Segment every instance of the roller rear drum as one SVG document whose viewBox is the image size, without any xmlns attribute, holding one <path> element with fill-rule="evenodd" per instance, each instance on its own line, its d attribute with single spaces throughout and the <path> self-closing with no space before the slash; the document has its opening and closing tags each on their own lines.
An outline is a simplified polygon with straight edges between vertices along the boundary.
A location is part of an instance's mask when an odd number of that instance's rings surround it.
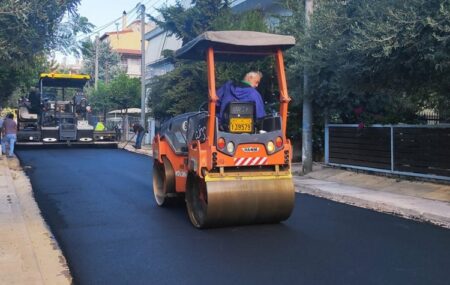
<svg viewBox="0 0 450 285">
<path fill-rule="evenodd" d="M 158 205 L 163 207 L 172 204 L 176 198 L 175 196 L 175 178 L 173 169 L 169 161 L 165 157 L 163 160 L 163 164 L 155 160 L 153 167 L 153 188 L 155 200 Z"/>
</svg>

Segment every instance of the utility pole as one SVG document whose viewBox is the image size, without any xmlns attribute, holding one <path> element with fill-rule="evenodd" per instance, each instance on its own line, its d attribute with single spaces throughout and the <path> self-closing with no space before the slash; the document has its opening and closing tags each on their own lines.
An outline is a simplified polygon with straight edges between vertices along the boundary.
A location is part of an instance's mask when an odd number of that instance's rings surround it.
<svg viewBox="0 0 450 285">
<path fill-rule="evenodd" d="M 313 153 L 312 148 L 312 125 L 313 121 L 312 108 L 312 102 L 309 90 L 309 82 L 308 71 L 305 67 L 304 72 L 303 99 L 303 112 L 302 135 L 302 171 L 304 174 L 308 173 L 312 171 L 312 164 L 313 160 L 312 157 Z M 305 25 L 306 33 L 310 33 L 311 20 L 311 16 L 313 13 L 314 0 L 305 0 Z"/>
<path fill-rule="evenodd" d="M 109 64 L 107 60 L 105 63 L 105 84 L 108 84 L 109 82 Z"/>
<path fill-rule="evenodd" d="M 99 69 L 99 39 L 98 34 L 95 39 L 95 89 L 96 91 L 98 87 Z"/>
<path fill-rule="evenodd" d="M 146 96 L 145 87 L 145 5 L 142 4 L 141 7 L 141 125 L 145 128 L 146 124 L 145 123 L 145 94 Z"/>
</svg>

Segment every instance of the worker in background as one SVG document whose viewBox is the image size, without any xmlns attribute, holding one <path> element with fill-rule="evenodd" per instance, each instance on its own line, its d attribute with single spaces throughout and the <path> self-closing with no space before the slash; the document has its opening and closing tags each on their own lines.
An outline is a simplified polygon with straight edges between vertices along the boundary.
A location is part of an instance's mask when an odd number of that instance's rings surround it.
<svg viewBox="0 0 450 285">
<path fill-rule="evenodd" d="M 97 123 L 95 127 L 95 131 L 104 131 L 106 129 L 102 121 L 101 121 L 97 122 Z"/>
<path fill-rule="evenodd" d="M 139 123 L 135 123 L 134 125 L 133 123 L 133 131 L 136 135 L 136 144 L 133 146 L 137 149 L 141 149 L 142 140 L 144 136 L 145 132 L 145 131 L 144 127 L 140 124 Z"/>
<path fill-rule="evenodd" d="M 260 119 L 266 116 L 264 108 L 264 103 L 261 94 L 256 90 L 262 78 L 262 73 L 258 71 L 250 71 L 245 75 L 243 80 L 237 84 L 235 84 L 231 81 L 227 82 L 216 91 L 216 95 L 217 95 L 219 99 L 216 104 L 219 111 L 219 119 L 222 120 L 223 118 L 223 114 L 227 106 L 231 102 L 254 102 L 256 109 L 256 118 Z"/>
<path fill-rule="evenodd" d="M 8 113 L 5 120 L 4 121 L 1 130 L 3 136 L 2 143 L 2 152 L 6 154 L 6 144 L 7 142 L 9 146 L 9 150 L 8 157 L 13 157 L 14 155 L 14 146 L 17 139 L 17 125 L 15 121 L 14 120 L 14 116 L 12 113 Z"/>
<path fill-rule="evenodd" d="M 117 141 L 121 141 L 121 133 L 122 135 L 121 125 L 119 124 L 117 124 L 114 128 L 116 136 Z"/>
</svg>

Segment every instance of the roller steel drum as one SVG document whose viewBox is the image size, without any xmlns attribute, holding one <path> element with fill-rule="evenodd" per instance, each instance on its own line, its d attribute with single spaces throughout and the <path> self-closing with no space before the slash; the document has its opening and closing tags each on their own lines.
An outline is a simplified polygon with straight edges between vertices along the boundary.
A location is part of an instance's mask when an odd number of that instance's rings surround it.
<svg viewBox="0 0 450 285">
<path fill-rule="evenodd" d="M 175 193 L 175 175 L 170 163 L 167 158 L 164 157 L 163 160 L 163 165 L 157 161 L 154 162 L 153 169 L 153 187 L 155 200 L 158 205 L 163 207 L 168 205 L 175 199 L 168 197 L 169 193 Z"/>
<path fill-rule="evenodd" d="M 201 228 L 222 226 L 263 223 L 276 223 L 287 219 L 290 215 L 294 206 L 295 194 L 294 187 L 291 175 L 283 175 L 285 176 L 253 177 L 237 177 L 215 178 L 206 176 L 204 180 L 197 177 L 190 177 L 186 194 L 186 199 L 189 217 L 194 226 Z"/>
</svg>

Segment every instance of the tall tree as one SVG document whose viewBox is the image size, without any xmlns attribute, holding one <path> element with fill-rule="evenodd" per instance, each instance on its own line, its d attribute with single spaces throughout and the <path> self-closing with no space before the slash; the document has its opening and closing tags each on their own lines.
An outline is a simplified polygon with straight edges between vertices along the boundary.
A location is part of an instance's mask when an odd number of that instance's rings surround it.
<svg viewBox="0 0 450 285">
<path fill-rule="evenodd" d="M 215 20 L 225 17 L 230 14 L 229 1 L 225 0 L 191 0 L 191 7 L 187 8 L 179 0 L 172 6 L 167 6 L 157 10 L 161 13 L 161 15 L 163 20 L 149 15 L 150 19 L 172 35 L 175 35 L 178 39 L 182 39 L 183 43 L 184 44 L 196 37 L 198 35 L 207 30 L 213 30 Z"/>
<path fill-rule="evenodd" d="M 107 85 L 103 80 L 98 82 L 97 90 L 93 87 L 89 87 L 87 90 L 87 94 L 89 99 L 89 103 L 95 113 L 102 113 L 105 119 L 107 112 L 114 108 L 117 105 L 113 101 L 111 94 L 111 90 L 109 85 Z"/>
<path fill-rule="evenodd" d="M 131 78 L 124 73 L 121 73 L 111 81 L 108 88 L 111 98 L 111 102 L 117 105 L 117 107 L 123 109 L 127 109 L 133 107 L 140 107 L 140 78 Z"/>
<path fill-rule="evenodd" d="M 65 54 L 72 54 L 78 56 L 80 56 L 83 48 L 82 41 L 77 40 L 77 35 L 82 34 L 86 34 L 90 33 L 95 26 L 89 22 L 87 18 L 80 15 L 76 13 L 69 13 L 65 21 L 61 22 L 58 27 L 56 34 L 56 40 L 54 50 L 59 51 Z"/>
<path fill-rule="evenodd" d="M 76 14 L 76 8 L 81 0 L 62 0 L 64 1 L 50 0 L 45 2 L 34 0 L 17 1 L 11 0 L 5 0 L 0 3 L 0 25 L 3 27 L 0 32 L 0 59 L 5 60 L 9 60 L 21 58 L 31 58 L 36 52 L 57 47 L 60 37 L 66 37 L 67 33 L 58 34 L 59 25 L 67 12 L 69 16 Z"/>
<path fill-rule="evenodd" d="M 120 55 L 112 50 L 112 49 L 108 42 L 99 42 L 98 49 L 99 47 L 99 79 L 104 81 L 108 81 L 115 77 L 121 72 L 120 61 Z M 96 48 L 95 41 L 88 40 L 81 43 L 81 53 L 83 57 L 83 67 L 82 72 L 89 74 L 94 78 L 95 70 L 95 58 Z"/>
<path fill-rule="evenodd" d="M 354 122 L 361 118 L 355 113 L 355 109 L 362 110 L 367 122 L 406 122 L 414 114 L 425 106 L 438 107 L 432 102 L 440 102 L 445 105 L 445 98 L 448 94 L 449 62 L 450 47 L 449 43 L 450 1 L 428 0 L 397 1 L 389 0 L 371 1 L 367 0 L 335 1 L 317 0 L 310 34 L 304 34 L 304 9 L 297 1 L 287 0 L 284 4 L 293 11 L 292 17 L 285 17 L 280 28 L 282 32 L 296 35 L 299 44 L 289 52 L 291 57 L 287 65 L 290 75 L 300 74 L 305 66 L 310 72 L 310 87 L 313 102 L 321 112 L 326 108 L 343 121 Z M 290 78 L 298 82 L 299 78 Z M 302 94 L 301 90 L 297 90 L 297 94 Z M 299 84 L 290 84 L 295 87 Z"/>
</svg>

